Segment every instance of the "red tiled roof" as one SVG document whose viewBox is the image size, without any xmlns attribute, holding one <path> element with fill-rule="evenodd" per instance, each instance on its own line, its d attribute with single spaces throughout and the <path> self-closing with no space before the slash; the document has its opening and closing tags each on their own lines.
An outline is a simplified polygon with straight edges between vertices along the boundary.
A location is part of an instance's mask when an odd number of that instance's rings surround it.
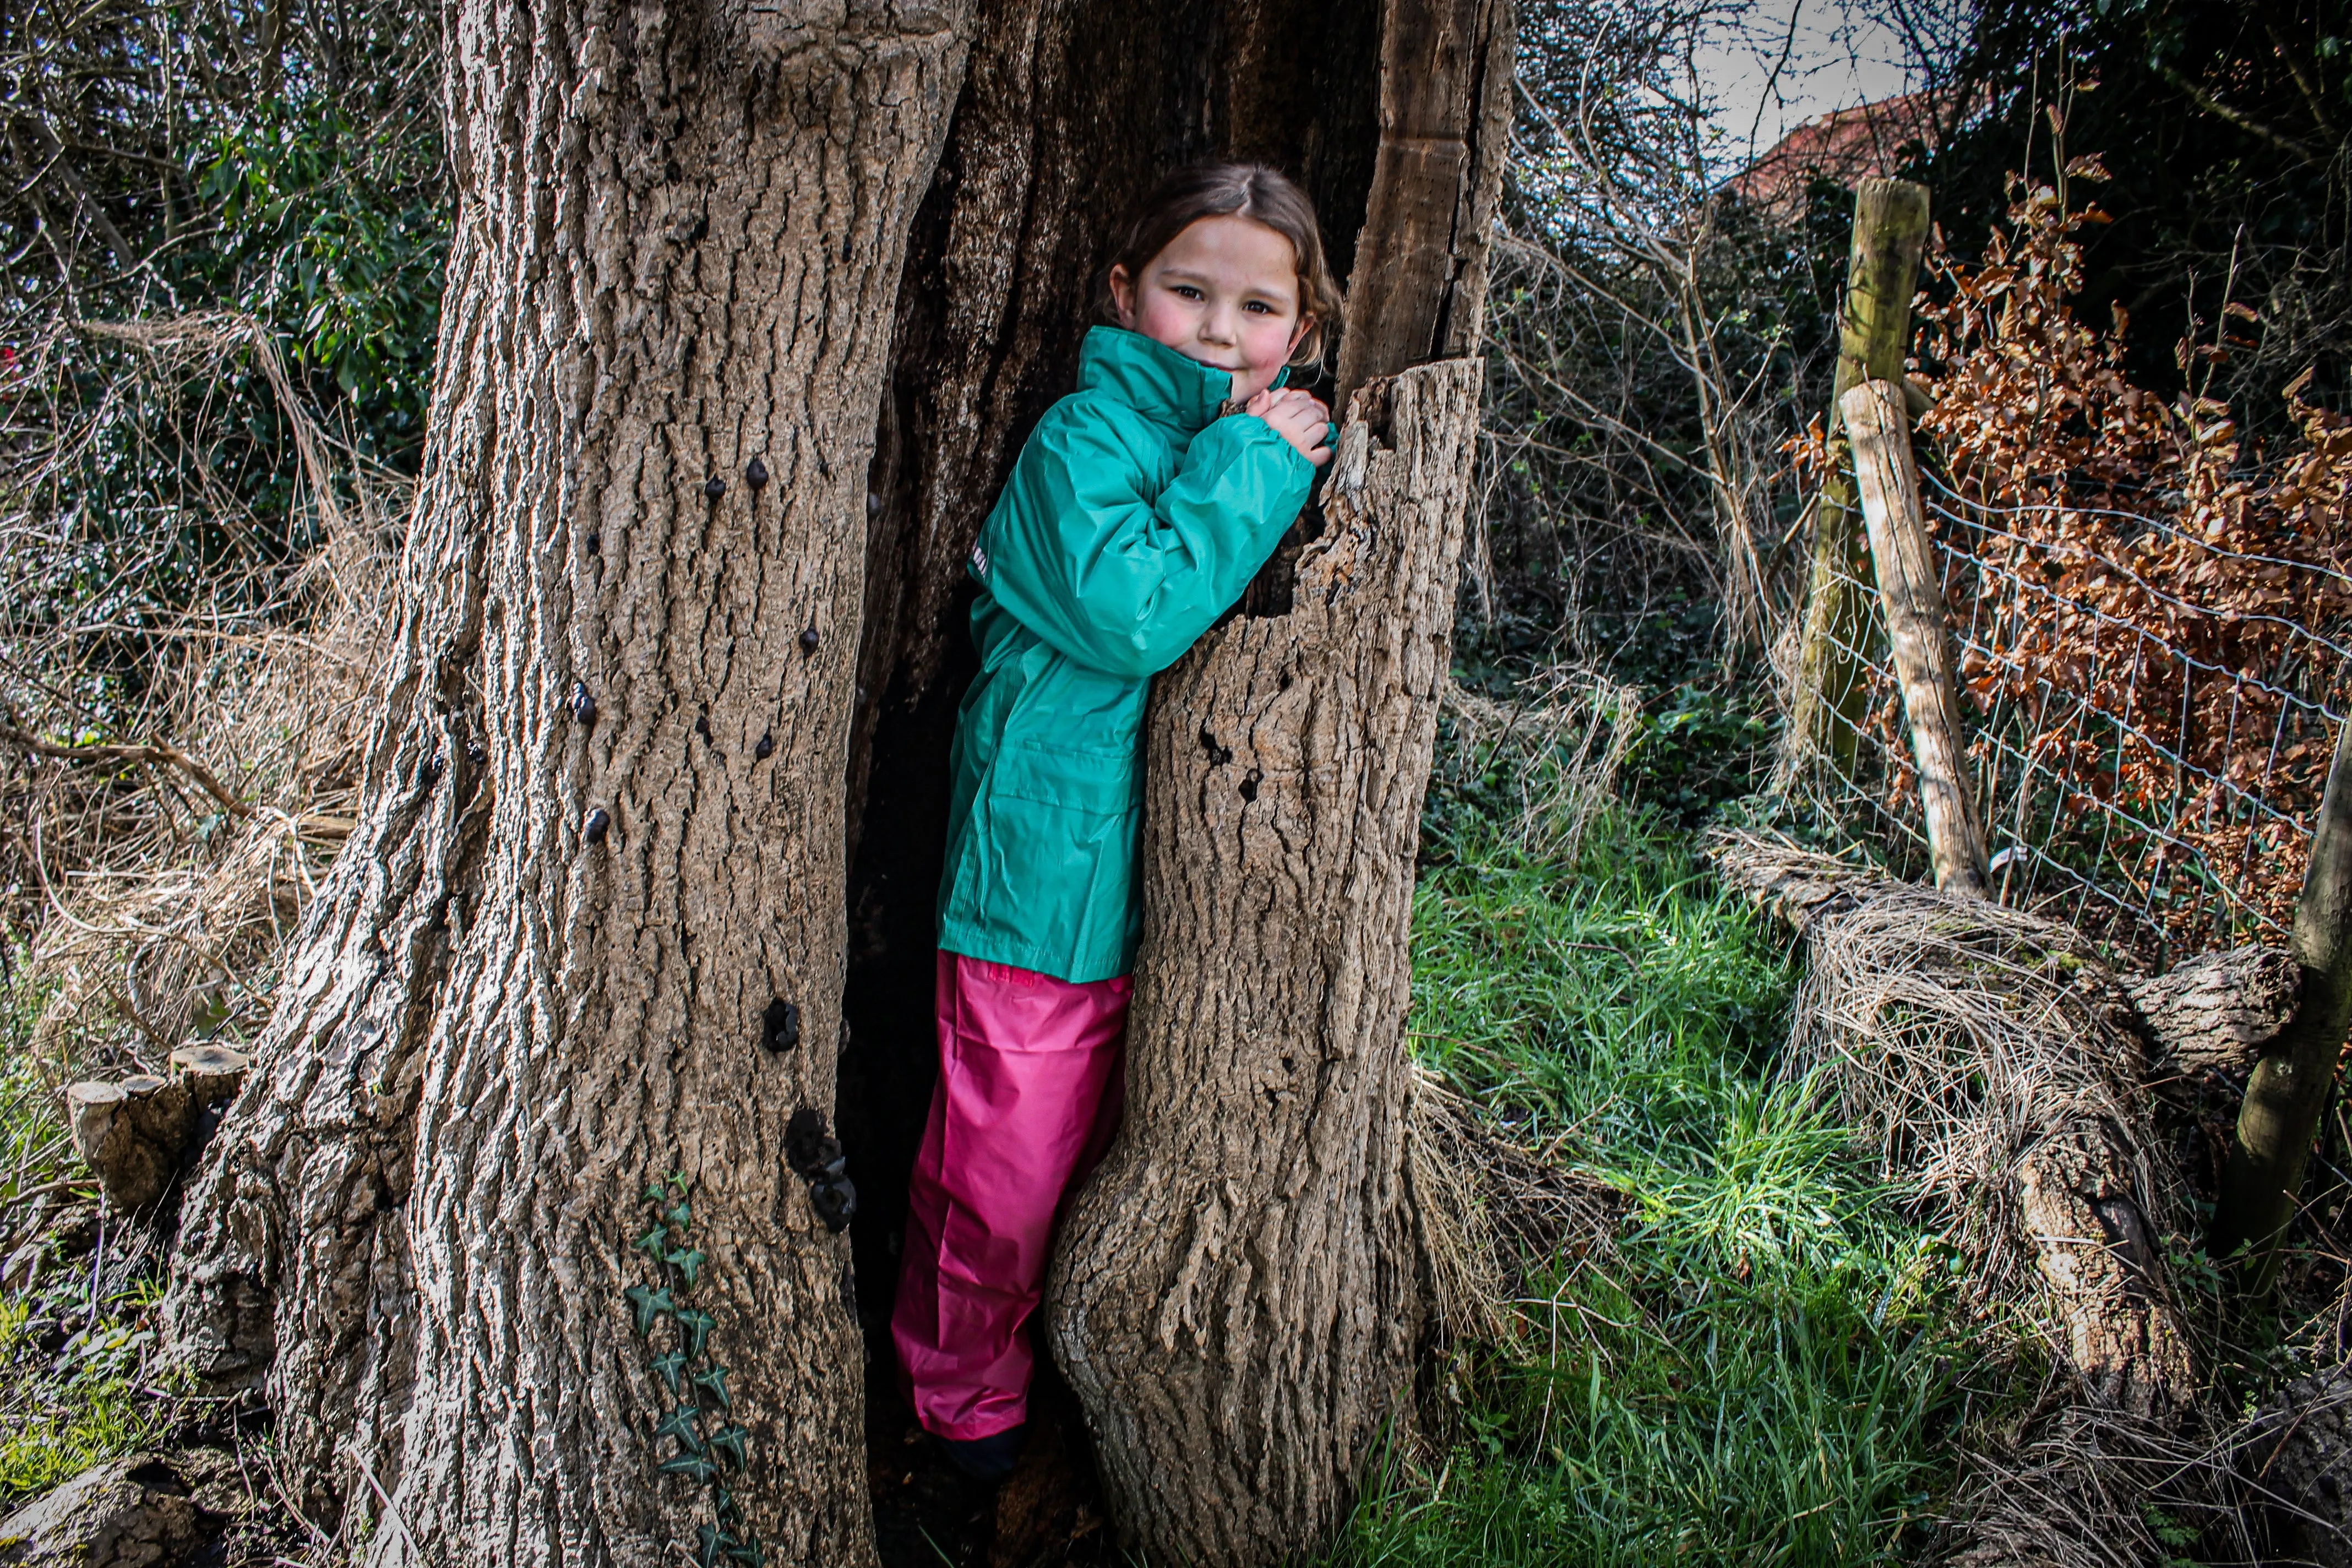
<svg viewBox="0 0 2352 1568">
<path fill-rule="evenodd" d="M 1848 186 L 1864 178 L 1892 174 L 1910 147 L 1924 145 L 1931 151 L 1938 141 L 1953 100 L 1949 94 L 1923 91 L 1828 113 L 1802 122 L 1725 186 L 1747 201 L 1783 211 L 1801 209 L 1809 183 L 1817 174 Z"/>
</svg>

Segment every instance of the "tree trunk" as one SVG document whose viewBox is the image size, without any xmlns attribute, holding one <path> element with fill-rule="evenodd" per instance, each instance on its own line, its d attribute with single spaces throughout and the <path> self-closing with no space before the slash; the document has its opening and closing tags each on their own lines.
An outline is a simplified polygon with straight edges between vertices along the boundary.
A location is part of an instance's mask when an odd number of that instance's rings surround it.
<svg viewBox="0 0 2352 1568">
<path fill-rule="evenodd" d="M 631 1247 L 644 1182 L 676 1169 L 691 1187 L 698 1289 L 751 1460 L 736 1489 L 751 1533 L 778 1560 L 854 1563 L 873 1556 L 858 1418 L 862 1352 L 847 1302 L 847 1250 L 785 1163 L 785 1123 L 800 1108 L 831 1118 L 843 943 L 844 785 L 863 580 L 864 486 L 907 233 L 940 148 L 962 68 L 967 19 L 954 3 L 810 21 L 717 0 L 705 11 L 464 0 L 448 10 L 450 152 L 457 204 L 425 476 L 403 557 L 402 622 L 369 760 L 364 814 L 300 937 L 256 1070 L 189 1201 L 190 1254 L 167 1313 L 180 1345 L 214 1375 L 268 1381 L 306 1505 L 324 1519 L 385 1491 L 371 1558 L 457 1563 L 655 1562 L 710 1518 L 700 1487 L 655 1475 L 662 1394 L 622 1292 L 653 1275 Z"/>
<path fill-rule="evenodd" d="M 1366 387 L 1352 405 L 1325 500 L 1326 531 L 1300 556 L 1289 615 L 1229 621 L 1159 681 L 1148 729 L 1144 936 L 1129 1025 L 1128 1123 L 1115 1152 L 1066 1220 L 1048 1295 L 1052 1345 L 1088 1411 L 1121 1530 L 1156 1558 L 1207 1564 L 1266 1563 L 1314 1548 L 1346 1507 L 1368 1448 L 1407 1383 L 1423 1310 L 1405 1174 L 1407 946 L 1419 814 L 1450 651 L 1457 558 L 1478 414 L 1479 362 L 1455 359 Z"/>
<path fill-rule="evenodd" d="M 2266 1048 L 2250 1078 L 2213 1214 L 2207 1248 L 2215 1258 L 2236 1258 L 2242 1247 L 2241 1279 L 2252 1295 L 2266 1295 L 2275 1282 L 2280 1244 L 2294 1215 L 2321 1115 L 2337 1083 L 2347 1027 L 2352 1026 L 2352 723 L 2339 728 L 2291 937 L 2291 953 L 2300 971 L 2294 1018 Z"/>
<path fill-rule="evenodd" d="M 1510 0 L 1386 0 L 1382 26 L 1379 149 L 1371 192 L 1349 288 L 1349 327 L 1341 346 L 1338 384 L 1342 397 L 1368 381 L 1439 358 L 1479 353 L 1490 240 L 1508 145 L 1514 76 L 1509 56 L 1517 32 Z"/>
</svg>

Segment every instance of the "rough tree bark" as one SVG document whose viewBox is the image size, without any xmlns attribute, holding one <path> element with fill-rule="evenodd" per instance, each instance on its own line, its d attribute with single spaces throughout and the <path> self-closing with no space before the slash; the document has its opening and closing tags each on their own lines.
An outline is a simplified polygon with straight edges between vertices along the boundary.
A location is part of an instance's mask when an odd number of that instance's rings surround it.
<svg viewBox="0 0 2352 1568">
<path fill-rule="evenodd" d="M 403 555 L 401 623 L 368 764 L 365 810 L 300 938 L 256 1070 L 189 1201 L 189 1255 L 168 1307 L 177 1342 L 213 1376 L 267 1381 L 306 1505 L 325 1519 L 385 1489 L 394 1516 L 372 1536 L 374 1561 L 649 1563 L 692 1533 L 694 1487 L 654 1480 L 656 1387 L 620 1292 L 644 1275 L 626 1250 L 644 1179 L 677 1168 L 692 1183 L 707 1308 L 754 1460 L 738 1493 L 770 1554 L 796 1563 L 854 1563 L 873 1556 L 860 1438 L 861 1348 L 847 1304 L 846 1251 L 783 1164 L 784 1125 L 799 1107 L 831 1116 L 841 980 L 844 781 L 861 595 L 866 471 L 906 237 L 960 85 L 969 18 L 955 0 L 887 7 L 625 6 L 604 0 L 459 0 L 446 10 L 447 111 L 457 213 L 425 476 Z"/>
<path fill-rule="evenodd" d="M 1388 0 L 1383 13 L 1378 160 L 1349 290 L 1349 329 L 1340 347 L 1338 384 L 1342 397 L 1367 381 L 1438 358 L 1476 354 L 1480 346 L 1489 245 L 1507 148 L 1514 77 L 1507 53 L 1516 32 L 1509 0 Z"/>
<path fill-rule="evenodd" d="M 1457 359 L 1408 372 L 1354 400 L 1324 501 L 1327 530 L 1299 558 L 1290 614 L 1228 622 L 1160 680 L 1150 720 L 1143 872 L 1146 926 L 1129 1026 L 1128 1127 L 1065 1224 L 1048 1297 L 1054 1350 L 1086 1405 L 1121 1529 L 1156 1558 L 1209 1565 L 1274 1562 L 1314 1546 L 1347 1504 L 1360 1462 L 1407 1381 L 1423 1308 L 1405 1177 L 1407 941 L 1420 808 L 1449 658 L 1458 550 L 1478 412 L 1479 363 Z"/>
</svg>

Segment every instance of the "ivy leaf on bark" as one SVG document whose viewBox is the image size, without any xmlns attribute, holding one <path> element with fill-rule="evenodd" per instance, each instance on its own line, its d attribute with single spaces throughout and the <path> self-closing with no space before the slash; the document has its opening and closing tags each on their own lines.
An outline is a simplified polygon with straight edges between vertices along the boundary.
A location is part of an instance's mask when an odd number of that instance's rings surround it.
<svg viewBox="0 0 2352 1568">
<path fill-rule="evenodd" d="M 698 1528 L 698 1545 L 697 1559 L 698 1568 L 717 1568 L 717 1564 L 732 1556 L 740 1546 L 728 1534 L 706 1523 Z"/>
<path fill-rule="evenodd" d="M 641 1338 L 649 1333 L 654 1323 L 660 1316 L 676 1313 L 676 1305 L 667 1289 L 637 1285 L 628 1288 L 624 1293 L 633 1310 L 635 1334 Z"/>
<path fill-rule="evenodd" d="M 705 1443 L 699 1428 L 700 1412 L 696 1405 L 685 1405 L 672 1408 L 654 1430 L 656 1438 L 667 1437 L 676 1440 L 684 1453 L 698 1455 L 704 1452 Z"/>
<path fill-rule="evenodd" d="M 748 1429 L 738 1424 L 730 1424 L 718 1429 L 709 1436 L 708 1446 L 711 1452 L 728 1460 L 734 1469 L 742 1470 L 748 1467 Z"/>
<path fill-rule="evenodd" d="M 725 1386 L 725 1380 L 730 1369 L 722 1365 L 715 1365 L 692 1376 L 691 1383 L 695 1387 L 709 1394 L 720 1409 L 731 1412 L 731 1400 Z"/>
<path fill-rule="evenodd" d="M 684 1453 L 660 1462 L 656 1468 L 661 1474 L 685 1476 L 698 1483 L 706 1483 L 719 1473 L 718 1467 L 707 1458 L 698 1453 Z"/>
<path fill-rule="evenodd" d="M 704 1353 L 709 1335 L 715 1326 L 715 1320 L 707 1313 L 692 1309 L 676 1311 L 675 1320 L 683 1332 L 688 1336 L 686 1349 L 689 1359 L 699 1359 Z"/>
</svg>

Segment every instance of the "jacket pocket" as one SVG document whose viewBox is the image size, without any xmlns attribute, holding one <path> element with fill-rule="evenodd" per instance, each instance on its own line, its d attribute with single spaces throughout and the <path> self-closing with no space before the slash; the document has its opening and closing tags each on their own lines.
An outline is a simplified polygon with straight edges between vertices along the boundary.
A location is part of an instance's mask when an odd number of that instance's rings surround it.
<svg viewBox="0 0 2352 1568">
<path fill-rule="evenodd" d="M 1123 751 L 1048 746 L 1016 741 L 1003 747 L 994 761 L 990 792 L 999 797 L 1034 802 L 1096 816 L 1122 816 L 1139 804 L 1140 770 L 1137 759 Z"/>
</svg>

